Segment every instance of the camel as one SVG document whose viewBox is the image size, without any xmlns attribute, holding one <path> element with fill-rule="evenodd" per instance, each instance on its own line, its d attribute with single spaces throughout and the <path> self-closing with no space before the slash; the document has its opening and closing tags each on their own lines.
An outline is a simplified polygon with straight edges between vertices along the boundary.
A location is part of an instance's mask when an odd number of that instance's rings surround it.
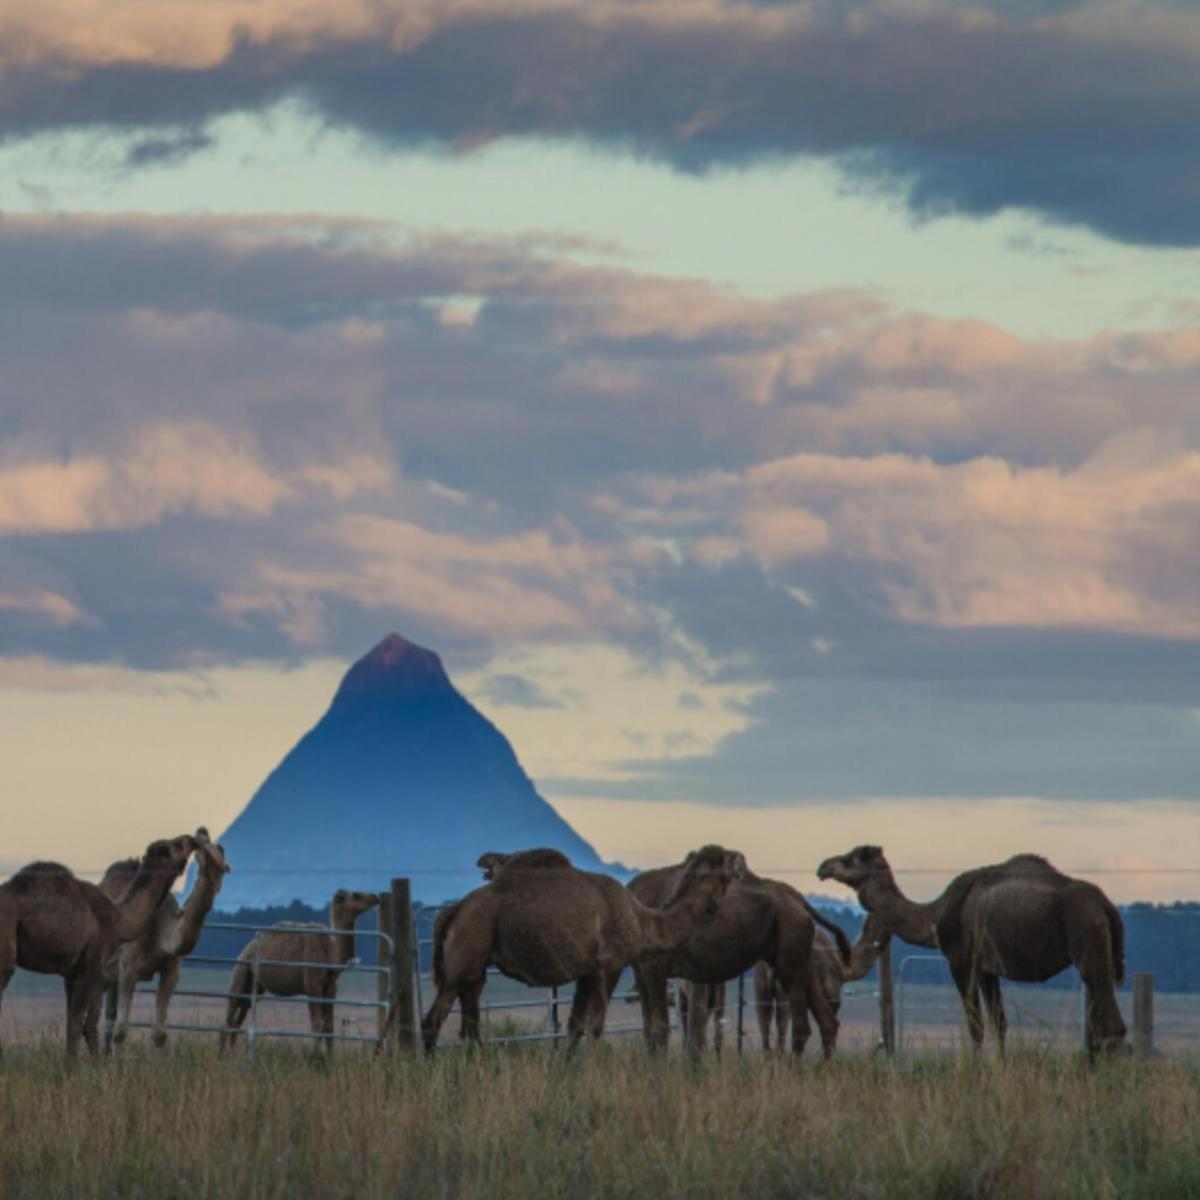
<svg viewBox="0 0 1200 1200">
<path fill-rule="evenodd" d="M 479 856 L 476 866 L 482 869 L 484 881 L 491 881 L 502 867 L 509 869 L 537 869 L 571 867 L 571 862 L 563 853 L 550 848 L 536 848 L 512 853 L 489 851 Z"/>
<path fill-rule="evenodd" d="M 255 979 L 255 963 L 258 959 L 257 992 L 281 996 L 308 996 L 311 1032 L 324 1040 L 328 1055 L 333 1051 L 334 1006 L 340 973 L 354 956 L 354 926 L 360 915 L 379 905 L 379 894 L 338 889 L 331 902 L 331 925 L 335 933 L 317 924 L 286 923 L 256 935 L 242 951 L 232 975 L 224 1030 L 219 1035 L 222 1051 L 234 1041 L 251 1006 Z"/>
<path fill-rule="evenodd" d="M 647 1044 L 653 1052 L 666 1047 L 669 1035 L 667 1008 L 668 979 L 673 976 L 699 984 L 724 984 L 763 959 L 776 969 L 787 993 L 792 1016 L 792 1051 L 800 1056 L 810 1031 L 807 1016 L 810 1005 L 818 1022 L 825 1057 L 832 1056 L 838 1027 L 813 974 L 812 950 L 816 923 L 831 931 L 846 962 L 852 953 L 846 933 L 815 910 L 797 890 L 784 883 L 760 878 L 747 871 L 744 877 L 729 887 L 716 919 L 667 959 L 635 966 Z M 638 899 L 651 907 L 660 904 L 689 863 L 685 862 L 645 872 L 632 879 L 628 886 Z M 688 1045 L 694 1051 L 701 1047 L 703 1022 L 690 1023 Z"/>
<path fill-rule="evenodd" d="M 773 968 L 766 962 L 760 961 L 754 967 L 754 982 L 756 1009 L 764 1052 L 771 1051 L 771 1029 L 773 1020 L 776 1027 L 776 1047 L 781 1053 L 785 1048 L 790 1016 L 787 994 Z M 813 963 L 818 985 L 831 1012 L 836 1018 L 840 1009 L 842 987 L 846 976 L 846 968 L 834 943 L 822 928 L 815 929 L 813 949 Z"/>
<path fill-rule="evenodd" d="M 1002 863 L 969 871 L 957 876 L 937 899 L 921 905 L 903 896 L 880 846 L 865 845 L 820 863 L 818 877 L 840 881 L 853 889 L 870 916 L 856 944 L 852 969 L 855 978 L 869 970 L 891 934 L 918 946 L 938 948 L 946 958 L 962 999 L 972 1045 L 979 1050 L 985 1034 L 978 1001 L 981 993 L 1002 1054 L 1007 1025 L 999 981 L 1043 982 L 1073 964 L 1078 968 L 1087 993 L 1086 1040 L 1089 1058 L 1120 1048 L 1126 1032 L 1114 993 L 1124 974 L 1124 930 L 1121 915 L 1097 886 L 1062 874 L 1042 857 L 1023 853 Z"/>
<path fill-rule="evenodd" d="M 706 1040 L 706 1030 L 710 1020 L 713 1027 L 713 1048 L 719 1055 L 723 1046 L 723 1029 L 726 1007 L 726 984 L 703 984 L 681 979 L 676 981 L 676 1005 L 679 1016 L 680 1026 L 689 1045 L 695 1049 L 702 1049 Z"/>
<path fill-rule="evenodd" d="M 205 922 L 229 869 L 223 847 L 212 843 L 207 830 L 202 827 L 196 832 L 198 876 L 184 907 L 169 892 L 159 905 L 155 918 L 140 939 L 122 946 L 115 963 L 106 968 L 103 992 L 106 1015 L 104 1045 L 107 1052 L 126 1039 L 133 995 L 138 982 L 147 981 L 158 975 L 152 1043 L 159 1048 L 167 1042 L 166 1027 L 170 1002 L 179 980 L 182 960 L 196 948 Z M 115 904 L 126 893 L 136 873 L 137 860 L 128 859 L 110 865 L 98 887 Z"/>
<path fill-rule="evenodd" d="M 648 908 L 610 876 L 569 867 L 546 867 L 536 870 L 500 870 L 493 880 L 449 908 L 435 930 L 433 973 L 437 994 L 421 1025 L 425 1052 L 434 1052 L 440 1030 L 457 997 L 467 1038 L 479 1042 L 479 1003 L 489 964 L 529 986 L 548 987 L 575 982 L 575 992 L 567 1025 L 568 1053 L 573 1052 L 586 1031 L 595 1039 L 602 1035 L 610 996 L 623 970 L 630 964 L 673 952 L 717 915 L 720 901 L 730 883 L 746 870 L 742 854 L 713 845 L 695 852 L 661 908 Z"/>
<path fill-rule="evenodd" d="M 62 975 L 66 999 L 66 1058 L 69 1065 L 75 1061 L 81 1036 L 94 1056 L 100 1050 L 95 1025 L 87 1018 L 97 1010 L 103 968 L 123 944 L 141 938 L 152 924 L 159 904 L 182 872 L 197 845 L 192 835 L 150 843 L 124 896 L 116 904 L 91 883 L 77 879 L 65 866 L 52 862 L 35 862 L 21 869 L 0 888 L 0 998 L 16 965 L 37 973 Z"/>
</svg>

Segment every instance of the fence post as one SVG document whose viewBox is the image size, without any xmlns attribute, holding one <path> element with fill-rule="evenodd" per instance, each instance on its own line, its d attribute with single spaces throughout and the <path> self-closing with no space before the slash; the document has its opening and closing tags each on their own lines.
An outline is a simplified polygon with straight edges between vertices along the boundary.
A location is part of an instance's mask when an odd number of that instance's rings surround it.
<svg viewBox="0 0 1200 1200">
<path fill-rule="evenodd" d="M 377 940 L 377 966 L 390 968 L 388 974 L 381 973 L 377 975 L 377 997 L 382 1006 L 379 1012 L 378 1037 L 381 1043 L 388 1033 L 388 1017 L 395 999 L 396 975 L 393 917 L 390 891 L 379 892 L 378 927 L 380 932 L 394 939 L 391 946 L 381 938 Z"/>
<path fill-rule="evenodd" d="M 394 945 L 392 1006 L 395 1014 L 393 1025 L 394 1045 L 405 1050 L 416 1048 L 416 1030 L 414 984 L 414 972 L 420 965 L 415 961 L 410 879 L 394 878 L 391 882 L 390 906 Z"/>
<path fill-rule="evenodd" d="M 1138 972 L 1133 974 L 1132 982 L 1133 998 L 1133 1020 L 1134 1030 L 1133 1047 L 1135 1054 L 1141 1057 L 1150 1057 L 1153 1053 L 1154 995 L 1154 978 L 1152 973 Z"/>
<path fill-rule="evenodd" d="M 891 940 L 890 936 L 884 941 L 878 962 L 880 993 L 880 1021 L 881 1035 L 880 1046 L 889 1057 L 894 1056 L 896 1051 L 896 1021 L 893 986 Z"/>
</svg>

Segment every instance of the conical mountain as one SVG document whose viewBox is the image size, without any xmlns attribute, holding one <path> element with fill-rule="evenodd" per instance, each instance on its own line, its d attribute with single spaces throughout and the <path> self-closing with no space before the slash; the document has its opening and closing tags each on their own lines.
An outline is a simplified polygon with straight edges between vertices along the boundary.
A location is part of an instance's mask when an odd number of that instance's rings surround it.
<svg viewBox="0 0 1200 1200">
<path fill-rule="evenodd" d="M 454 688 L 437 654 L 393 634 L 350 667 L 326 713 L 273 771 L 221 839 L 233 869 L 222 890 L 219 906 L 228 912 L 242 905 L 285 903 L 297 898 L 323 904 L 337 887 L 379 890 L 393 874 L 411 876 L 415 898 L 431 903 L 459 895 L 482 882 L 474 863 L 481 851 L 544 845 L 560 849 L 581 868 L 604 869 L 597 853 L 539 796 L 503 734 Z"/>
</svg>

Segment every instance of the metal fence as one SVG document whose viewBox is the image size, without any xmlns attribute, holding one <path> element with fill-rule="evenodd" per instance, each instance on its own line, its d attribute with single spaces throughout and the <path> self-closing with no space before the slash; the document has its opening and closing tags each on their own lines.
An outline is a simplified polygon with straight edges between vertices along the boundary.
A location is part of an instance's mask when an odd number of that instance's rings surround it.
<svg viewBox="0 0 1200 1200">
<path fill-rule="evenodd" d="M 248 932 L 255 935 L 248 946 L 253 948 L 249 958 L 192 954 L 182 960 L 184 967 L 228 967 L 231 971 L 240 963 L 249 963 L 251 983 L 249 992 L 192 987 L 175 987 L 173 997 L 186 997 L 203 1001 L 245 1000 L 250 1004 L 244 1025 L 233 1031 L 225 1024 L 173 1021 L 161 1027 L 171 1031 L 197 1033 L 227 1033 L 245 1037 L 248 1054 L 252 1056 L 257 1038 L 299 1038 L 323 1042 L 332 1040 L 381 1044 L 385 1036 L 395 958 L 395 943 L 389 932 L 368 930 L 352 931 L 350 937 L 374 939 L 379 948 L 378 965 L 371 965 L 354 956 L 344 965 L 331 964 L 328 960 L 278 959 L 262 958 L 261 933 L 278 932 L 308 936 L 347 936 L 347 931 L 324 926 L 298 925 L 260 925 L 222 922 L 205 924 L 205 930 Z M 260 972 L 265 966 L 337 971 L 339 989 L 345 976 L 364 975 L 377 978 L 377 998 L 367 999 L 342 996 L 279 995 L 260 991 Z M 375 1032 L 370 1035 L 346 1030 L 327 1032 L 312 1029 L 290 1028 L 262 1019 L 262 1007 L 287 1004 L 372 1011 L 376 1013 Z M 158 988 L 149 983 L 137 986 L 134 996 L 154 996 Z M 128 1028 L 156 1028 L 155 1021 L 129 1019 Z"/>
</svg>

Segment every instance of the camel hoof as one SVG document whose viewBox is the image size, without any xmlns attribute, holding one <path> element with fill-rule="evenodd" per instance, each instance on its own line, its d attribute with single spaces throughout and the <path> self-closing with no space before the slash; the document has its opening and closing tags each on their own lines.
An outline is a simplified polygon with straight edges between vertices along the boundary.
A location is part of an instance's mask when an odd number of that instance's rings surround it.
<svg viewBox="0 0 1200 1200">
<path fill-rule="evenodd" d="M 165 1031 L 155 1030 L 152 1034 L 152 1044 L 157 1048 L 163 1048 L 167 1044 L 168 1036 Z"/>
<path fill-rule="evenodd" d="M 114 1032 L 112 1039 L 113 1043 L 118 1046 L 123 1045 L 126 1040 L 128 1030 L 121 1028 Z"/>
</svg>

